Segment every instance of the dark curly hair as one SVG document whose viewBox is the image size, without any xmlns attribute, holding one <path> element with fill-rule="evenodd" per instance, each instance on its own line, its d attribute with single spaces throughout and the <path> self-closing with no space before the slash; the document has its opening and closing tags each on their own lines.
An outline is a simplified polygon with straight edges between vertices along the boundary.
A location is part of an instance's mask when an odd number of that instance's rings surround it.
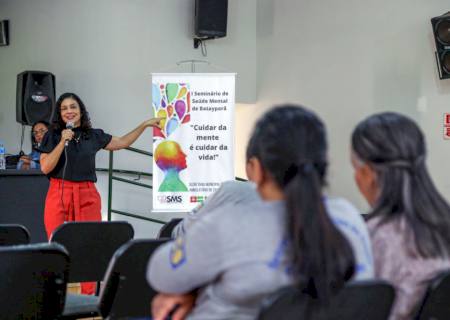
<svg viewBox="0 0 450 320">
<path fill-rule="evenodd" d="M 79 96 L 73 93 L 68 92 L 61 95 L 58 99 L 56 103 L 56 110 L 52 125 L 55 130 L 60 131 L 66 128 L 66 123 L 62 120 L 61 115 L 61 105 L 64 100 L 68 98 L 74 99 L 78 104 L 80 108 L 81 115 L 80 126 L 81 130 L 85 132 L 92 128 L 90 119 L 89 114 L 83 102 L 79 97 Z"/>
<path fill-rule="evenodd" d="M 33 133 L 35 128 L 37 124 L 41 124 L 45 125 L 47 129 L 49 128 L 49 124 L 48 122 L 44 120 L 39 120 L 41 121 L 37 121 L 32 125 L 30 134 L 31 136 L 31 141 L 32 149 L 35 150 L 37 146 L 37 143 L 35 137 Z"/>
</svg>

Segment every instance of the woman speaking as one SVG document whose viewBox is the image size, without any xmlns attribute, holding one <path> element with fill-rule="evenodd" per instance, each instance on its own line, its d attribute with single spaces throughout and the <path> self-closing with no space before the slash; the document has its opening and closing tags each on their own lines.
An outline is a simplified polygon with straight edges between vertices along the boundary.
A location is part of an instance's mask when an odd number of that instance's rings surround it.
<svg viewBox="0 0 450 320">
<path fill-rule="evenodd" d="M 93 129 L 85 106 L 81 99 L 74 93 L 64 93 L 59 98 L 56 104 L 56 113 L 53 125 L 44 137 L 39 149 L 41 153 L 40 160 L 41 170 L 50 177 L 50 184 L 46 199 L 44 217 L 46 232 L 49 238 L 54 230 L 65 221 L 101 221 L 101 201 L 100 196 L 94 184 L 97 179 L 95 171 L 95 156 L 100 149 L 117 150 L 130 146 L 143 132 L 149 126 L 159 126 L 161 118 L 155 118 L 145 121 L 132 131 L 121 137 L 114 137 L 100 129 Z"/>
</svg>

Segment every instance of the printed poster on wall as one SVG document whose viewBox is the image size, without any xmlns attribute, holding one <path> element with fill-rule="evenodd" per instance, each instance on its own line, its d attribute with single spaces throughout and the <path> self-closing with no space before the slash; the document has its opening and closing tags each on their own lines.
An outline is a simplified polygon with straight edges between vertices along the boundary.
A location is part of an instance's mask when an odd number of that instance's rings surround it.
<svg viewBox="0 0 450 320">
<path fill-rule="evenodd" d="M 225 73 L 178 73 L 152 74 L 152 105 L 155 116 L 164 118 L 161 124 L 161 129 L 153 128 L 153 212 L 188 212 L 200 204 L 211 194 L 217 190 L 223 181 L 234 179 L 234 117 L 235 95 L 235 74 Z"/>
</svg>

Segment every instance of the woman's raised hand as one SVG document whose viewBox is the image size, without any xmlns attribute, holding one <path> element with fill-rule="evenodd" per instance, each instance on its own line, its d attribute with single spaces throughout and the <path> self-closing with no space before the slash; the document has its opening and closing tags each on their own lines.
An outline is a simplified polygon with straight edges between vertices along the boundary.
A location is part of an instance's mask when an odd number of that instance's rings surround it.
<svg viewBox="0 0 450 320">
<path fill-rule="evenodd" d="M 144 123 L 145 127 L 156 127 L 161 128 L 161 121 L 165 118 L 161 117 L 156 117 L 145 121 Z"/>
<path fill-rule="evenodd" d="M 69 141 L 73 139 L 74 133 L 71 129 L 63 129 L 61 133 L 61 141 L 66 142 L 64 141 Z"/>
</svg>

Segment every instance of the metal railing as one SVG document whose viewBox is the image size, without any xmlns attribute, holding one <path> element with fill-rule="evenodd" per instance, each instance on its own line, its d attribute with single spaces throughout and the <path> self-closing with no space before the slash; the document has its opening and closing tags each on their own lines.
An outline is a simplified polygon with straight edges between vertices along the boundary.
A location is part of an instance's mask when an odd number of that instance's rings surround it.
<svg viewBox="0 0 450 320">
<path fill-rule="evenodd" d="M 114 151 L 109 151 L 109 164 L 108 168 L 97 168 L 96 171 L 103 172 L 108 172 L 108 221 L 111 221 L 112 212 L 113 213 L 134 218 L 152 222 L 160 224 L 165 224 L 168 222 L 162 220 L 146 217 L 128 212 L 117 210 L 112 208 L 112 192 L 113 180 L 114 180 L 144 188 L 153 189 L 153 186 L 151 185 L 124 178 L 114 175 L 114 173 L 134 175 L 138 176 L 137 181 L 143 176 L 148 177 L 153 177 L 152 173 L 128 170 L 116 169 L 113 168 L 114 162 Z M 146 156 L 153 157 L 153 153 L 130 147 L 124 149 L 132 152 L 141 154 Z M 237 177 L 234 179 L 241 181 L 246 181 L 248 180 Z"/>
<path fill-rule="evenodd" d="M 114 173 L 127 174 L 134 174 L 138 176 L 138 180 L 142 176 L 152 177 L 152 173 L 141 172 L 137 171 L 127 170 L 119 170 L 113 168 L 114 162 L 114 151 L 109 151 L 109 164 L 108 169 L 97 169 L 97 171 L 107 171 L 108 173 L 108 221 L 111 221 L 112 212 L 113 213 L 134 218 L 152 222 L 161 224 L 165 224 L 167 222 L 165 221 L 152 218 L 146 217 L 128 212 L 117 210 L 112 208 L 112 192 L 113 180 L 114 180 L 149 189 L 153 189 L 152 185 L 147 184 L 124 178 L 114 175 Z M 142 150 L 130 147 L 126 148 L 125 150 L 141 154 L 146 156 L 153 157 L 152 153 Z"/>
</svg>

